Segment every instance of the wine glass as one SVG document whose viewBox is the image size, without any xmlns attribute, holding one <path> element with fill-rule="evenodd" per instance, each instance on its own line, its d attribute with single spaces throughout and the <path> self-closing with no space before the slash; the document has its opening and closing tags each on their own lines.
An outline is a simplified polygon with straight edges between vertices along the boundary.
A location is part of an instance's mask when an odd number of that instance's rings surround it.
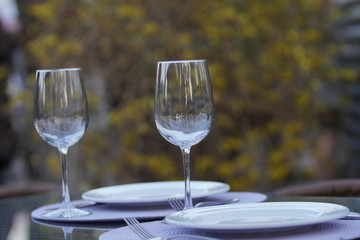
<svg viewBox="0 0 360 240">
<path fill-rule="evenodd" d="M 37 70 L 34 95 L 34 124 L 37 131 L 43 140 L 52 146 L 57 148 L 59 152 L 62 164 L 62 203 L 59 209 L 44 214 L 44 217 L 58 218 L 67 218 L 83 216 L 90 214 L 90 212 L 73 207 L 70 200 L 68 184 L 67 163 L 67 156 L 68 148 L 78 142 L 82 137 L 87 129 L 89 118 L 88 105 L 84 83 L 81 74 L 81 68 L 68 68 L 66 69 Z"/>
<path fill-rule="evenodd" d="M 190 148 L 204 139 L 210 131 L 214 117 L 214 107 L 211 83 L 206 60 L 181 60 L 179 61 L 159 61 L 157 67 L 157 71 L 155 97 L 155 122 L 158 130 L 163 137 L 171 143 L 180 147 L 182 153 L 185 185 L 185 205 L 184 209 L 189 209 L 193 207 L 191 195 L 190 176 Z"/>
</svg>

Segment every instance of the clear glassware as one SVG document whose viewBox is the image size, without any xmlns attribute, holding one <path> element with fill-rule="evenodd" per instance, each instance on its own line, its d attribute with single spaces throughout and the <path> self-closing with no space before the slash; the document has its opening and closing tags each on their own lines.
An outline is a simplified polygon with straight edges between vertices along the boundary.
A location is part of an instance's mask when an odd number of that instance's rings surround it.
<svg viewBox="0 0 360 240">
<path fill-rule="evenodd" d="M 210 131 L 214 117 L 214 106 L 211 83 L 206 60 L 186 60 L 184 61 L 159 61 L 157 67 L 157 75 L 156 82 L 154 115 L 157 128 L 161 135 L 169 142 L 180 147 L 183 159 L 185 190 L 185 210 L 193 207 L 191 195 L 190 172 L 190 148 L 204 139 Z"/>
<path fill-rule="evenodd" d="M 88 105 L 84 83 L 82 77 L 80 68 L 68 68 L 66 69 L 37 70 L 34 94 L 34 124 L 38 133 L 45 142 L 58 149 L 60 155 L 62 167 L 62 203 L 59 209 L 44 214 L 44 217 L 58 218 L 66 218 L 77 217 L 90 214 L 90 212 L 76 208 L 71 205 L 68 185 L 67 154 L 68 148 L 78 142 L 84 134 L 87 128 L 89 120 Z"/>
</svg>

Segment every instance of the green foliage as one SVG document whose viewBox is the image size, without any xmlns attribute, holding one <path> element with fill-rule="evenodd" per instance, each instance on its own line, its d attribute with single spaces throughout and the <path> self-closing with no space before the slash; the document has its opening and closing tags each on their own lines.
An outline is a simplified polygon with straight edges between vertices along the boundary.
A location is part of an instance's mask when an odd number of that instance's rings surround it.
<svg viewBox="0 0 360 240">
<path fill-rule="evenodd" d="M 140 0 L 128 1 L 99 0 L 93 1 L 50 0 L 27 3 L 26 13 L 31 20 L 27 28 L 27 48 L 33 69 L 72 66 L 81 66 L 89 78 L 94 72 L 100 72 L 107 92 L 103 99 L 94 89 L 90 93 L 91 108 L 96 108 L 97 103 L 105 102 L 108 107 L 107 125 L 100 128 L 90 128 L 80 145 L 83 164 L 84 181 L 89 181 L 91 186 L 122 182 L 178 179 L 182 178 L 180 151 L 160 137 L 153 122 L 153 94 L 157 60 L 191 59 L 202 58 L 208 59 L 212 79 L 216 110 L 215 122 L 210 134 L 205 140 L 194 147 L 192 154 L 192 173 L 194 179 L 216 180 L 228 182 L 235 189 L 268 189 L 302 177 L 317 174 L 310 168 L 300 169 L 303 152 L 316 149 L 314 133 L 320 129 L 319 115 L 325 106 L 318 97 L 319 90 L 329 82 L 341 79 L 350 80 L 357 76 L 350 71 L 335 68 L 329 64 L 335 48 L 329 30 L 331 15 L 328 1 L 308 0 L 291 1 L 283 0 L 264 1 L 260 0 L 243 0 L 205 1 L 197 0 L 175 1 L 152 1 Z"/>
</svg>

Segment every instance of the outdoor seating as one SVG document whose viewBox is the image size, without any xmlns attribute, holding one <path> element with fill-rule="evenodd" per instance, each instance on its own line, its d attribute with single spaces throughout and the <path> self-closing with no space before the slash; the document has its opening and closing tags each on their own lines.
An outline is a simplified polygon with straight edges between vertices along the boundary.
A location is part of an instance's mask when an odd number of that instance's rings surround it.
<svg viewBox="0 0 360 240">
<path fill-rule="evenodd" d="M 61 185 L 58 185 L 46 182 L 35 182 L 37 183 L 16 184 L 11 184 L 1 185 L 0 188 L 0 199 L 15 197 L 27 195 L 44 192 L 59 190 L 60 186 Z"/>
<path fill-rule="evenodd" d="M 299 196 L 360 196 L 360 179 L 334 179 L 332 180 L 326 180 L 309 183 L 290 186 L 278 189 L 273 193 L 276 195 Z"/>
</svg>

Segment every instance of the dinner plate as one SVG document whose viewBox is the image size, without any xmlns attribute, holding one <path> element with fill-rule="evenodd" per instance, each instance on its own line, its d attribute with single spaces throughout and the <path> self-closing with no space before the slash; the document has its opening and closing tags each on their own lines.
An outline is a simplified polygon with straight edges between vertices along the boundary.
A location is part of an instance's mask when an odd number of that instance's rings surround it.
<svg viewBox="0 0 360 240">
<path fill-rule="evenodd" d="M 177 197 L 184 198 L 184 181 L 169 181 L 167 182 L 155 182 L 137 183 L 113 186 L 105 187 L 91 190 L 82 194 L 83 199 L 101 203 L 109 203 L 127 205 L 158 205 L 167 203 L 168 197 Z M 193 199 L 200 199 L 212 195 L 229 191 L 230 188 L 228 184 L 218 182 L 204 181 L 191 181 L 191 190 Z"/>
<path fill-rule="evenodd" d="M 259 203 L 235 204 L 191 209 L 178 212 L 166 216 L 164 220 L 166 223 L 214 232 L 231 233 L 248 233 L 271 232 L 294 229 L 341 218 L 347 215 L 349 209 L 343 206 L 329 203 L 307 202 L 263 202 Z"/>
</svg>

